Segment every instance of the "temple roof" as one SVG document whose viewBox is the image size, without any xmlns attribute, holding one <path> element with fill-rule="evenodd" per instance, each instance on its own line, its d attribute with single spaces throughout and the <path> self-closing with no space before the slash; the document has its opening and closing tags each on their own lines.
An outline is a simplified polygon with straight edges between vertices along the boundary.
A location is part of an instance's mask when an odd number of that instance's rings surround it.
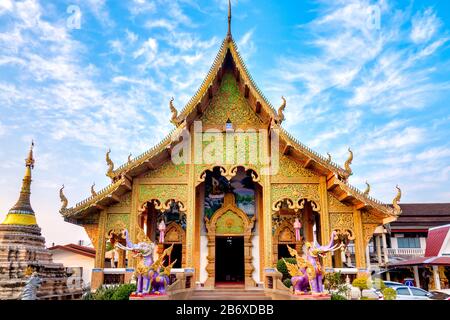
<svg viewBox="0 0 450 320">
<path fill-rule="evenodd" d="M 228 20 L 228 32 L 210 69 L 198 90 L 178 114 L 171 100 L 172 122 L 176 127 L 159 143 L 134 159 L 130 159 L 116 169 L 109 156 L 110 150 L 107 154 L 106 160 L 109 166 L 107 176 L 111 178 L 112 184 L 96 194 L 77 204 L 72 208 L 67 208 L 66 202 L 61 212 L 67 221 L 74 222 L 72 218 L 83 216 L 90 210 L 114 203 L 115 199 L 131 189 L 131 180 L 135 177 L 150 169 L 155 169 L 161 162 L 169 157 L 170 150 L 178 141 L 182 130 L 189 127 L 206 109 L 216 86 L 222 79 L 225 67 L 231 63 L 233 64 L 233 73 L 237 81 L 241 85 L 242 93 L 252 104 L 253 111 L 258 115 L 265 127 L 278 129 L 283 153 L 296 158 L 307 168 L 321 175 L 326 176 L 328 189 L 339 199 L 366 210 L 375 210 L 385 218 L 385 223 L 395 220 L 400 211 L 398 204 L 395 209 L 380 202 L 348 184 L 348 178 L 352 174 L 350 166 L 353 154 L 350 150 L 350 157 L 343 168 L 301 143 L 280 126 L 284 118 L 283 111 L 286 105 L 285 98 L 277 112 L 255 83 L 239 53 L 237 46 L 231 34 L 231 11 L 229 11 Z"/>
<path fill-rule="evenodd" d="M 418 232 L 426 232 L 428 228 L 443 225 L 450 224 L 450 203 L 406 203 L 402 205 L 402 214 L 396 221 L 391 223 L 391 230 L 395 232 L 399 232 L 407 230 L 409 232 L 415 231 Z"/>
</svg>

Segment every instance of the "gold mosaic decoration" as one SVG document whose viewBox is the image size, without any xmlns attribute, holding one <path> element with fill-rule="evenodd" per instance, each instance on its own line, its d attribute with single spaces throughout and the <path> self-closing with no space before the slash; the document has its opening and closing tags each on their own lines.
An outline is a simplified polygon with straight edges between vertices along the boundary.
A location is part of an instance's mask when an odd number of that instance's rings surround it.
<svg viewBox="0 0 450 320">
<path fill-rule="evenodd" d="M 228 119 L 231 121 L 233 125 L 261 124 L 262 122 L 252 109 L 246 99 L 239 90 L 236 80 L 232 74 L 226 73 L 223 77 L 222 82 L 217 93 L 216 93 L 201 119 L 205 123 L 211 125 L 217 125 L 224 126 Z"/>
</svg>

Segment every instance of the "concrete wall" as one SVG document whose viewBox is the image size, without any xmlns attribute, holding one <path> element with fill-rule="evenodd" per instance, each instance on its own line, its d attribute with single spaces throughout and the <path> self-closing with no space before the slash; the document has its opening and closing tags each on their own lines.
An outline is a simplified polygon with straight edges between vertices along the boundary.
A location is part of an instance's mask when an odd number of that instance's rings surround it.
<svg viewBox="0 0 450 320">
<path fill-rule="evenodd" d="M 92 270 L 94 267 L 95 258 L 88 257 L 83 255 L 68 251 L 59 249 L 54 249 L 56 250 L 51 250 L 53 257 L 53 261 L 57 263 L 62 263 L 66 268 L 71 267 L 82 267 L 82 278 L 85 285 L 89 284 L 91 282 L 91 278 Z"/>
</svg>

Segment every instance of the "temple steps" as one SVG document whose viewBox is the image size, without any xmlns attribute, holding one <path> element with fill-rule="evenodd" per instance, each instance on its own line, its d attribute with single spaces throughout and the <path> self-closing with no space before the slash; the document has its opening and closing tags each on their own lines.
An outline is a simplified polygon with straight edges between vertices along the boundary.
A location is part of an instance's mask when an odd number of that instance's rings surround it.
<svg viewBox="0 0 450 320">
<path fill-rule="evenodd" d="M 198 289 L 194 290 L 192 294 L 189 298 L 189 300 L 271 300 L 271 297 L 266 295 L 263 289 L 245 289 L 223 288 L 217 288 L 213 289 Z"/>
</svg>

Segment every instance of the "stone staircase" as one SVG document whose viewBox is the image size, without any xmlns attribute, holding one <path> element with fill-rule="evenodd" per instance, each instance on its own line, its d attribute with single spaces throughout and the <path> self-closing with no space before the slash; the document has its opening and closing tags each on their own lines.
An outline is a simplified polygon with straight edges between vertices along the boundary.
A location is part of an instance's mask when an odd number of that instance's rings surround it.
<svg viewBox="0 0 450 320">
<path fill-rule="evenodd" d="M 200 289 L 195 289 L 191 295 L 188 299 L 191 300 L 271 300 L 271 297 L 266 295 L 263 289 L 259 289 L 257 288 L 253 289 L 233 288 L 224 288 L 206 289 L 202 289 L 198 288 Z"/>
</svg>

